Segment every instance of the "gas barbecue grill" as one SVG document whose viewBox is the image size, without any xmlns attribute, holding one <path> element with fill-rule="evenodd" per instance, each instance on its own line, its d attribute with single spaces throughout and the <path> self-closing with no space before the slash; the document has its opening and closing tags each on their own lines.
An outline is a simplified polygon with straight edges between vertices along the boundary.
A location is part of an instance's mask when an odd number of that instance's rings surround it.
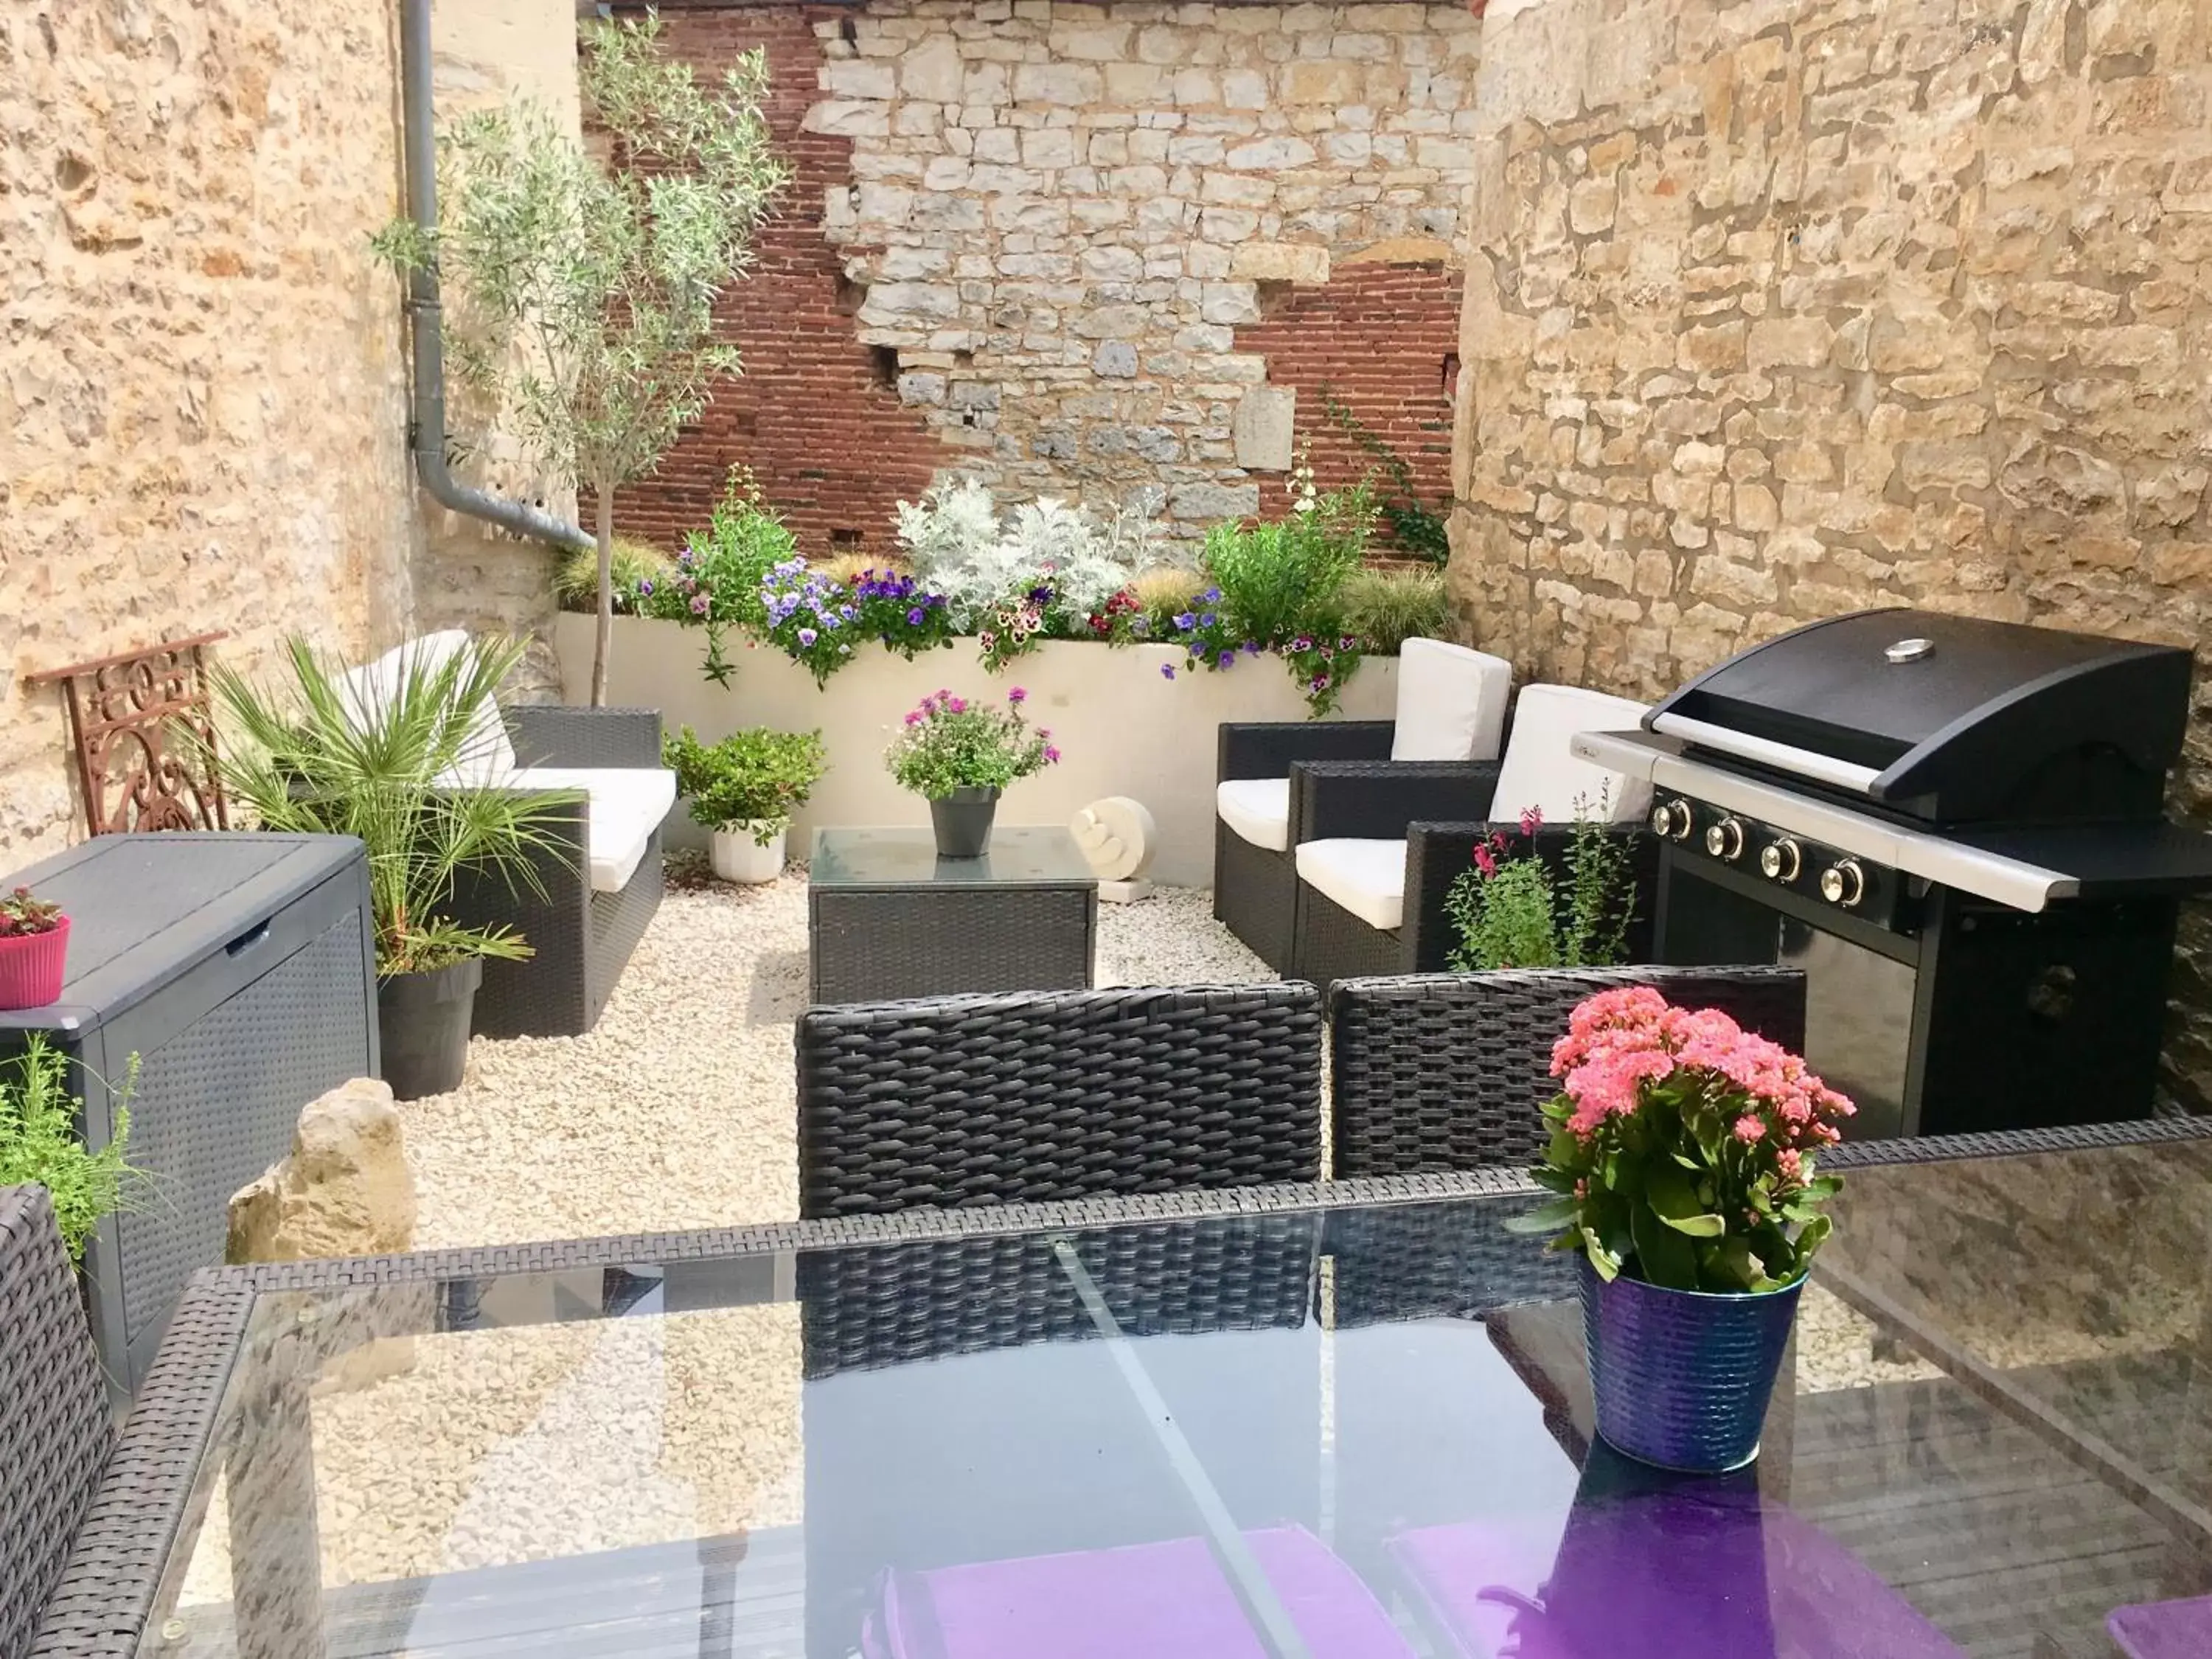
<svg viewBox="0 0 2212 1659">
<path fill-rule="evenodd" d="M 2179 898 L 2212 889 L 2212 837 L 2166 823 L 2162 796 L 2189 719 L 2191 658 L 2185 650 L 1910 610 L 1885 610 L 1816 623 L 1741 653 L 1698 678 L 1652 710 L 1642 732 L 1583 733 L 1574 752 L 1654 786 L 1652 826 L 1662 843 L 1654 953 L 1662 963 L 1784 963 L 1808 973 L 1808 1061 L 1861 1103 L 1858 1134 L 1945 1133 L 2145 1116 L 2151 1109 Z"/>
</svg>

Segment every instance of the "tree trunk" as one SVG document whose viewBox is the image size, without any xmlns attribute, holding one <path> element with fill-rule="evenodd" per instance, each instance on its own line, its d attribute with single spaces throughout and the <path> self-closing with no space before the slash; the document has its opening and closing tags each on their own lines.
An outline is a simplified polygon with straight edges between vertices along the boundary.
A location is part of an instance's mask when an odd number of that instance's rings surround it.
<svg viewBox="0 0 2212 1659">
<path fill-rule="evenodd" d="M 605 707 L 607 702 L 613 614 L 611 576 L 613 524 L 612 482 L 605 479 L 594 480 L 597 511 L 598 604 L 591 702 L 593 708 Z"/>
</svg>

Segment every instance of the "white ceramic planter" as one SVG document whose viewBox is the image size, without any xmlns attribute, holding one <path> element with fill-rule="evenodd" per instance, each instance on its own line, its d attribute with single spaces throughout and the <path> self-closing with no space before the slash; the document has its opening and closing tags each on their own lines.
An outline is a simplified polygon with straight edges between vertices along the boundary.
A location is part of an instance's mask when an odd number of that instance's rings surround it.
<svg viewBox="0 0 2212 1659">
<path fill-rule="evenodd" d="M 748 726 L 822 732 L 831 768 L 794 817 L 792 847 L 805 858 L 816 826 L 927 825 L 927 802 L 897 787 L 884 768 L 883 754 L 904 713 L 939 688 L 999 701 L 1016 684 L 1027 689 L 1030 720 L 1052 730 L 1063 762 L 1007 789 L 997 815 L 1001 826 L 1067 825 L 1079 810 L 1105 797 L 1127 796 L 1148 807 L 1158 828 L 1158 852 L 1149 876 L 1161 884 L 1204 886 L 1212 883 L 1218 729 L 1222 722 L 1304 720 L 1307 708 L 1280 661 L 1245 659 L 1224 672 L 1186 672 L 1181 649 L 1152 645 L 1118 648 L 1095 642 L 1049 641 L 995 677 L 983 672 L 973 639 L 907 661 L 872 643 L 820 689 L 807 672 L 775 650 L 730 641 L 735 671 L 726 689 L 702 677 L 703 634 L 672 622 L 616 617 L 608 701 L 616 706 L 659 708 L 668 731 L 689 724 L 708 743 Z M 1346 689 L 1342 718 L 1388 720 L 1395 711 L 1397 659 L 1370 659 Z M 555 635 L 566 701 L 588 702 L 593 618 L 562 613 Z M 705 837 L 680 810 L 667 821 L 671 844 L 697 846 Z"/>
<path fill-rule="evenodd" d="M 710 836 L 710 863 L 714 875 L 720 880 L 747 884 L 763 884 L 779 878 L 786 860 L 787 834 L 780 830 L 765 847 L 756 842 L 753 830 L 747 824 L 740 823 L 715 830 Z"/>
</svg>

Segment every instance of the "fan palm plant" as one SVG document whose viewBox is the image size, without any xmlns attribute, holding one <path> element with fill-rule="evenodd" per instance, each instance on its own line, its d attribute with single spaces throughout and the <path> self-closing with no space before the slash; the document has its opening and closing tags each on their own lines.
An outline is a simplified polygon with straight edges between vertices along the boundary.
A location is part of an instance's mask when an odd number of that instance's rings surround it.
<svg viewBox="0 0 2212 1659">
<path fill-rule="evenodd" d="M 285 646 L 285 672 L 264 686 L 228 668 L 217 668 L 213 686 L 225 744 L 216 761 L 231 799 L 246 804 L 266 830 L 356 836 L 367 845 L 380 976 L 428 973 L 475 958 L 523 959 L 531 947 L 507 927 L 463 927 L 447 914 L 458 878 L 488 872 L 540 891 L 539 855 L 567 856 L 547 830 L 574 793 L 491 788 L 499 741 L 495 691 L 521 658 L 521 642 L 475 641 L 449 653 L 406 647 L 387 664 L 350 672 L 297 636 Z"/>
</svg>

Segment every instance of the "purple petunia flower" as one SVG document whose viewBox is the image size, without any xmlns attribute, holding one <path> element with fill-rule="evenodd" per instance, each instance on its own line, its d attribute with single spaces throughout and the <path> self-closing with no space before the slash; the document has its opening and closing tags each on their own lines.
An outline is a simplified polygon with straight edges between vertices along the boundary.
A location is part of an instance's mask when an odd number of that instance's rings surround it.
<svg viewBox="0 0 2212 1659">
<path fill-rule="evenodd" d="M 1206 589 L 1200 596 L 1202 600 L 1208 603 L 1218 603 L 1222 596 L 1222 592 L 1217 585 Z"/>
<path fill-rule="evenodd" d="M 1222 669 L 1229 668 L 1234 665 L 1237 654 L 1234 650 L 1224 649 L 1218 653 L 1218 665 Z"/>
<path fill-rule="evenodd" d="M 796 638 L 802 647 L 811 647 L 817 641 L 818 635 L 815 629 L 809 628 L 802 628 L 798 630 Z"/>
<path fill-rule="evenodd" d="M 1007 700 L 1010 704 L 1018 706 L 1026 699 L 1027 694 L 1024 688 L 1018 686 L 1011 689 L 1008 694 Z"/>
<path fill-rule="evenodd" d="M 921 722 L 924 717 L 919 710 L 908 712 L 904 718 L 904 723 L 908 726 L 917 726 Z"/>
<path fill-rule="evenodd" d="M 1043 751 L 1044 759 L 1048 763 L 1057 763 L 1060 758 L 1060 754 L 1057 747 L 1047 746 Z"/>
<path fill-rule="evenodd" d="M 922 624 L 925 619 L 925 612 L 921 608 L 914 608 L 907 612 L 906 620 L 909 625 L 919 626 Z"/>
<path fill-rule="evenodd" d="M 1242 648 L 1249 654 L 1256 656 L 1261 653 L 1262 647 L 1257 641 L 1247 640 Z"/>
<path fill-rule="evenodd" d="M 703 616 L 709 611 L 711 600 L 707 593 L 702 592 L 695 595 L 690 601 L 690 609 L 693 613 Z"/>
<path fill-rule="evenodd" d="M 950 697 L 945 706 L 952 714 L 958 714 L 967 713 L 968 706 L 965 698 L 957 697 Z"/>
<path fill-rule="evenodd" d="M 1164 663 L 1160 665 L 1160 672 L 1164 678 L 1172 681 L 1176 677 L 1176 672 L 1174 665 L 1170 663 Z"/>
<path fill-rule="evenodd" d="M 1217 619 L 1216 615 L 1211 611 L 1201 615 L 1199 618 L 1199 625 L 1202 628 L 1210 628 L 1213 626 Z"/>
<path fill-rule="evenodd" d="M 1197 618 L 1191 613 L 1187 611 L 1172 617 L 1173 624 L 1179 629 L 1187 632 L 1197 626 Z"/>
<path fill-rule="evenodd" d="M 641 597 L 649 597 L 654 591 L 654 583 L 651 578 L 642 578 L 638 584 L 638 592 Z"/>
</svg>

